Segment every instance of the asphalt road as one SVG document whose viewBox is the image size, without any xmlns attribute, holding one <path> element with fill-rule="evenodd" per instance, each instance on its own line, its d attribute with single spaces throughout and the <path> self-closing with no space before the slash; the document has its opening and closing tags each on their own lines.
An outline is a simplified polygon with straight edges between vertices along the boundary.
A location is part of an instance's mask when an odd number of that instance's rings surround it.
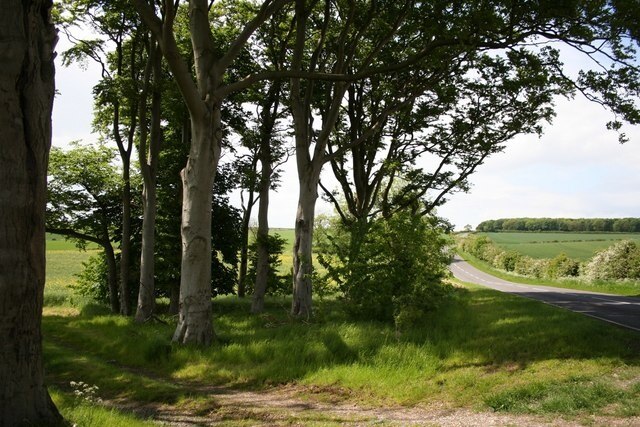
<svg viewBox="0 0 640 427">
<path fill-rule="evenodd" d="M 472 266 L 457 255 L 450 267 L 453 274 L 459 280 L 480 285 L 504 292 L 532 299 L 538 300 L 551 305 L 563 308 L 605 321 L 640 332 L 640 298 L 628 297 L 577 290 L 535 285 L 530 285 L 510 282 L 485 273 Z"/>
</svg>

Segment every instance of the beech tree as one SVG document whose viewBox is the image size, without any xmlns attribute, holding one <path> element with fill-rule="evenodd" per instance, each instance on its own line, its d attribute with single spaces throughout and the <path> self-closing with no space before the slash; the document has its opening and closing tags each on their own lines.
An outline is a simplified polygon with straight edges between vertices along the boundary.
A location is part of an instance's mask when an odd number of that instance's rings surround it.
<svg viewBox="0 0 640 427">
<path fill-rule="evenodd" d="M 311 306 L 311 239 L 320 173 L 324 163 L 333 161 L 334 170 L 345 191 L 348 204 L 361 214 L 370 210 L 378 197 L 384 201 L 379 205 L 385 215 L 409 207 L 424 215 L 444 201 L 448 192 L 465 186 L 465 180 L 486 157 L 499 150 L 503 143 L 520 132 L 538 132 L 540 122 L 553 116 L 552 95 L 571 95 L 573 87 L 612 110 L 620 120 L 637 123 L 638 68 L 633 55 L 637 44 L 632 35 L 632 24 L 618 13 L 627 2 L 602 3 L 589 1 L 532 8 L 528 2 L 397 2 L 393 4 L 341 2 L 310 2 L 299 0 L 296 4 L 296 44 L 292 69 L 325 74 L 325 84 L 308 79 L 292 79 L 292 105 L 300 186 L 294 259 L 294 297 L 292 314 L 309 316 Z M 346 125 L 340 122 L 341 110 L 356 107 L 349 99 L 349 91 L 369 77 L 372 90 L 389 90 L 390 97 L 379 98 L 376 107 L 360 113 L 349 111 L 355 120 Z M 602 72 L 584 72 L 574 77 L 564 72 L 557 47 L 559 43 L 576 49 L 592 59 Z M 408 167 L 421 152 L 435 156 L 435 167 L 431 172 Z M 394 146 L 402 137 L 415 142 L 401 144 L 403 155 L 385 162 L 379 150 Z M 409 185 L 393 195 L 390 191 L 397 176 L 403 176 Z M 346 153 L 353 153 L 353 165 L 344 164 Z M 406 126 L 405 120 L 423 120 L 423 124 Z M 615 120 L 608 126 L 618 130 L 621 121 Z M 399 123 L 401 132 L 393 133 L 393 127 Z M 380 41 L 384 41 L 384 49 L 375 49 Z M 446 99 L 453 100 L 449 106 L 441 104 Z M 347 177 L 351 170 L 354 182 Z M 400 109 L 403 103 L 411 108 Z"/>
<path fill-rule="evenodd" d="M 228 94 L 240 88 L 230 88 L 224 81 L 225 74 L 257 28 L 288 1 L 286 0 L 265 1 L 254 16 L 228 46 L 216 45 L 212 32 L 212 25 L 222 25 L 209 20 L 209 3 L 204 0 L 192 0 L 188 2 L 189 31 L 193 49 L 193 64 L 196 77 L 194 81 L 186 59 L 182 56 L 178 48 L 173 27 L 180 2 L 163 1 L 160 17 L 156 12 L 154 4 L 143 0 L 134 0 L 135 5 L 144 21 L 156 38 L 188 108 L 191 122 L 191 143 L 188 161 L 181 173 L 183 185 L 182 226 L 182 255 L 179 318 L 173 340 L 183 343 L 211 344 L 214 335 L 211 318 L 211 200 L 214 180 L 221 153 L 223 133 L 221 111 L 221 104 Z"/>
<path fill-rule="evenodd" d="M 139 127 L 138 150 L 141 173 L 143 180 L 143 191 L 142 195 L 143 203 L 142 244 L 140 266 L 140 277 L 135 321 L 139 323 L 147 320 L 153 315 L 155 304 L 155 241 L 157 204 L 157 193 L 156 188 L 159 156 L 162 137 L 161 120 L 162 82 L 163 82 L 161 53 L 154 39 L 147 37 L 145 41 L 147 60 L 144 71 L 143 86 L 139 103 Z M 148 105 L 149 94 L 151 94 L 150 117 Z"/>
<path fill-rule="evenodd" d="M 11 1 L 3 2 L 3 12 L 0 16 L 0 97 L 3 101 L 3 112 L 0 116 L 0 181 L 2 185 L 0 192 L 0 415 L 3 425 L 53 425 L 61 423 L 62 419 L 50 397 L 44 383 L 41 325 L 45 271 L 45 214 L 48 153 L 51 145 L 51 117 L 54 93 L 54 49 L 57 39 L 50 15 L 52 1 Z"/>
<path fill-rule="evenodd" d="M 433 85 L 425 89 L 433 92 L 439 78 L 455 73 L 460 64 L 475 60 L 484 52 L 492 51 L 491 59 L 515 51 L 539 59 L 538 63 L 547 73 L 563 68 L 555 50 L 543 44 L 561 42 L 582 50 L 587 55 L 596 56 L 604 52 L 603 46 L 613 46 L 611 57 L 618 69 L 615 73 L 567 80 L 584 86 L 584 92 L 603 93 L 603 103 L 615 105 L 614 111 L 626 120 L 636 120 L 635 110 L 626 103 L 634 88 L 628 76 L 633 74 L 625 63 L 627 26 L 617 23 L 617 2 L 605 5 L 597 0 L 532 8 L 529 2 L 417 2 L 409 0 L 398 2 L 373 2 L 296 0 L 290 28 L 294 29 L 295 37 L 288 49 L 292 59 L 287 70 L 251 71 L 244 77 L 229 73 L 230 66 L 250 40 L 257 28 L 292 0 L 268 0 L 254 7 L 255 15 L 227 44 L 216 39 L 212 28 L 224 25 L 225 19 L 209 19 L 209 8 L 213 5 L 201 0 L 192 0 L 188 2 L 189 32 L 193 48 L 192 61 L 182 55 L 176 44 L 174 24 L 179 2 L 163 1 L 161 10 L 145 0 L 135 0 L 135 4 L 145 22 L 155 35 L 188 107 L 191 121 L 192 141 L 188 163 L 183 172 L 184 193 L 182 234 L 183 246 L 181 289 L 181 315 L 174 337 L 175 341 L 207 344 L 212 340 L 210 294 L 205 288 L 211 273 L 206 260 L 210 251 L 209 228 L 209 193 L 220 156 L 223 134 L 220 106 L 230 94 L 263 80 L 290 79 L 291 89 L 290 101 L 293 121 L 300 188 L 294 247 L 294 292 L 292 315 L 308 317 L 311 313 L 311 245 L 319 180 L 323 165 L 362 142 L 361 138 L 328 153 L 327 148 L 332 134 L 338 125 L 345 95 L 351 84 L 375 75 L 397 76 L 396 84 L 406 87 L 403 102 L 417 95 L 412 80 L 407 84 L 399 77 L 409 71 Z M 624 85 L 630 92 L 621 94 L 614 89 Z M 488 103 L 484 112 L 499 115 Z M 192 62 L 195 73 L 194 81 L 189 66 Z M 410 193 L 419 195 L 422 190 L 415 188 Z M 429 175 L 414 175 L 424 181 Z"/>
<path fill-rule="evenodd" d="M 127 315 L 131 314 L 131 306 L 129 284 L 132 253 L 132 202 L 131 179 L 131 156 L 138 125 L 139 101 L 141 89 L 139 83 L 142 79 L 145 29 L 140 23 L 137 15 L 128 1 L 79 0 L 66 3 L 68 14 L 64 27 L 84 23 L 96 31 L 103 38 L 79 40 L 68 34 L 75 42 L 74 46 L 64 53 L 65 62 L 93 60 L 101 67 L 102 78 L 94 88 L 96 99 L 94 125 L 104 137 L 115 142 L 122 162 L 122 179 L 123 183 L 121 199 L 122 211 L 122 237 L 120 241 L 121 256 L 120 267 L 120 309 L 122 314 Z"/>
<path fill-rule="evenodd" d="M 249 152 L 234 161 L 240 166 L 243 208 L 243 236 L 238 287 L 238 295 L 243 298 L 247 284 L 247 268 L 249 227 L 254 205 L 258 202 L 258 227 L 256 241 L 257 252 L 252 297 L 252 312 L 258 313 L 263 311 L 264 300 L 270 268 L 268 211 L 269 207 L 269 192 L 277 187 L 279 176 L 279 167 L 289 159 L 289 151 L 285 145 L 283 128 L 280 124 L 288 115 L 286 104 L 286 83 L 282 80 L 276 79 L 271 81 L 264 81 L 254 85 L 240 95 L 233 97 L 242 99 L 248 111 L 247 122 L 241 131 L 242 145 Z M 247 56 L 255 73 L 265 69 L 281 70 L 286 68 L 288 43 L 293 30 L 287 25 L 290 21 L 290 8 L 284 8 L 256 31 L 255 39 L 247 49 Z M 246 73 L 250 68 L 241 63 L 235 68 Z"/>
<path fill-rule="evenodd" d="M 79 247 L 84 247 L 87 242 L 93 242 L 102 247 L 106 261 L 108 293 L 112 313 L 120 313 L 120 303 L 118 281 L 118 271 L 114 244 L 117 240 L 117 234 L 122 214 L 120 200 L 122 185 L 118 169 L 111 163 L 116 155 L 115 150 L 104 145 L 92 146 L 83 146 L 73 142 L 69 150 L 54 148 L 51 153 L 49 169 L 48 197 L 46 227 L 48 232 L 63 235 L 76 242 Z"/>
</svg>

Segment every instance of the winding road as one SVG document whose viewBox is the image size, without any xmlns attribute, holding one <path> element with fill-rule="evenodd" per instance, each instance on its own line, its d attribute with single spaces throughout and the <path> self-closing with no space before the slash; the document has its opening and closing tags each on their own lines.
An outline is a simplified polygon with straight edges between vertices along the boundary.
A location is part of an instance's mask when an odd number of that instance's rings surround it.
<svg viewBox="0 0 640 427">
<path fill-rule="evenodd" d="M 586 291 L 516 283 L 511 282 L 492 276 L 477 269 L 456 255 L 450 267 L 453 274 L 459 280 L 491 288 L 500 291 L 524 297 L 541 301 L 547 304 L 563 308 L 640 332 L 640 298 L 590 292 Z"/>
</svg>

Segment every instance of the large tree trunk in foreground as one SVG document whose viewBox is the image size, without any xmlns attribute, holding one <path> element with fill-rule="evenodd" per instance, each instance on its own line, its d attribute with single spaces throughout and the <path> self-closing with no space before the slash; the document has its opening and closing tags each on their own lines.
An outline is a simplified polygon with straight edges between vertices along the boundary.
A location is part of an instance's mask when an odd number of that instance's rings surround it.
<svg viewBox="0 0 640 427">
<path fill-rule="evenodd" d="M 192 118 L 192 132 L 193 138 L 187 164 L 181 173 L 183 188 L 183 199 L 181 232 L 182 236 L 182 252 L 179 319 L 173 338 L 174 341 L 186 344 L 191 343 L 208 346 L 212 343 L 214 336 L 212 321 L 211 294 L 211 219 L 212 189 L 220 153 L 221 120 L 219 108 L 215 108 L 212 114 L 214 118 L 205 117 L 197 119 Z"/>
<path fill-rule="evenodd" d="M 11 1 L 3 2 L 3 11 L 0 17 L 0 98 L 3 102 L 0 117 L 0 252 L 0 424 L 9 426 L 25 424 L 31 425 L 58 424 L 63 421 L 51 399 L 44 384 L 41 335 L 41 322 L 45 273 L 45 225 L 46 181 L 48 158 L 51 141 L 51 116 L 54 88 L 53 48 L 56 40 L 55 31 L 49 20 L 50 1 Z"/>
</svg>

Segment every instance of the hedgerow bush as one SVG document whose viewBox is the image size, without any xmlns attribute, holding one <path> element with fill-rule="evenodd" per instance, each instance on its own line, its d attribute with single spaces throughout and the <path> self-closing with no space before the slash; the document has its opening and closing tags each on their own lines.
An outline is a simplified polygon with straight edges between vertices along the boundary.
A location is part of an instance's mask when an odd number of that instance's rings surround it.
<svg viewBox="0 0 640 427">
<path fill-rule="evenodd" d="M 565 253 L 561 253 L 549 261 L 547 269 L 547 273 L 548 277 L 552 278 L 571 277 L 575 277 L 579 275 L 580 269 L 580 264 L 578 261 L 568 257 Z"/>
<path fill-rule="evenodd" d="M 537 278 L 553 278 L 574 277 L 578 275 L 580 270 L 580 263 L 577 261 L 566 256 L 566 254 L 561 254 L 552 259 L 538 259 L 523 255 L 515 251 L 506 251 L 494 244 L 487 236 L 481 235 L 472 235 L 463 239 L 458 243 L 461 250 L 474 256 L 488 263 L 495 268 L 525 276 Z"/>
<path fill-rule="evenodd" d="M 537 278 L 542 278 L 547 277 L 548 264 L 548 260 L 544 259 L 538 259 L 527 256 L 522 256 L 516 263 L 514 270 L 517 274 Z"/>
<path fill-rule="evenodd" d="M 636 280 L 640 279 L 640 247 L 633 241 L 626 240 L 617 243 L 606 249 L 598 252 L 583 268 L 583 275 L 590 280 L 617 280 L 632 279 Z"/>
<path fill-rule="evenodd" d="M 640 280 L 640 247 L 633 241 L 621 241 L 604 250 L 597 253 L 591 260 L 584 264 L 562 253 L 551 259 L 537 259 L 511 251 L 505 251 L 494 244 L 487 236 L 479 235 L 470 235 L 459 241 L 458 246 L 462 251 L 470 254 L 479 259 L 488 263 L 495 268 L 527 277 L 552 279 L 572 277 L 579 277 L 588 281 L 603 280 L 607 281 L 624 280 Z"/>
</svg>

